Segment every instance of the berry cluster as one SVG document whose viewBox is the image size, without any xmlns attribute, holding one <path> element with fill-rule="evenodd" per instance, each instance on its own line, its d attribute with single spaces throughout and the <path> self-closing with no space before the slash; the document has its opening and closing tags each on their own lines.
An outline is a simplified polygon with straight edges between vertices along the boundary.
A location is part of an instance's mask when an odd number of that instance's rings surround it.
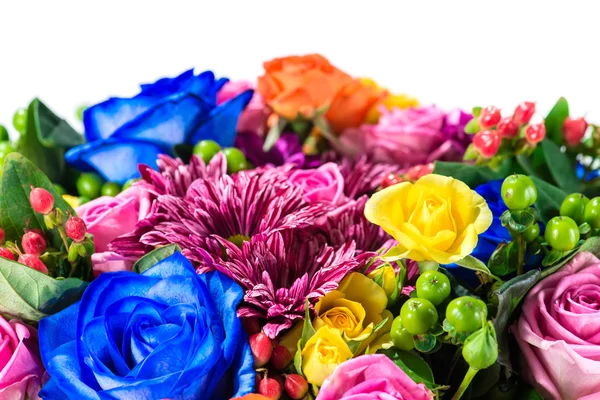
<svg viewBox="0 0 600 400">
<path fill-rule="evenodd" d="M 384 177 L 381 184 L 381 189 L 384 189 L 395 184 L 407 181 L 410 182 L 414 182 L 423 176 L 429 174 L 433 171 L 434 167 L 433 162 L 428 164 L 418 165 L 411 167 L 404 172 L 399 174 L 390 174 Z"/>
<path fill-rule="evenodd" d="M 300 375 L 292 373 L 288 374 L 283 372 L 287 371 L 292 361 L 292 356 L 287 347 L 275 343 L 267 336 L 261 332 L 257 332 L 250 337 L 249 342 L 252 353 L 254 357 L 254 367 L 257 368 L 257 385 L 258 393 L 270 399 L 277 400 L 281 397 L 284 390 L 291 399 L 301 399 L 305 397 L 308 392 L 308 382 Z M 259 326 L 249 326 L 248 321 L 257 322 L 254 320 L 247 320 L 245 328 L 257 331 Z"/>
<path fill-rule="evenodd" d="M 230 174 L 244 170 L 251 169 L 251 167 L 243 152 L 235 147 L 232 147 L 221 149 L 220 145 L 216 142 L 211 140 L 201 140 L 193 147 L 193 154 L 198 156 L 207 164 L 218 153 L 222 151 L 227 161 L 227 172 Z"/>
</svg>

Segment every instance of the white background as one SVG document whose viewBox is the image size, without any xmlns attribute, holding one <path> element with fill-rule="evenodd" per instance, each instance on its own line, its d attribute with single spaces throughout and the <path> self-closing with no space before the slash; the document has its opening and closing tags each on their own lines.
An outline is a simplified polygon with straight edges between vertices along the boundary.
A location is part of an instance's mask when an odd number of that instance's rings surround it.
<svg viewBox="0 0 600 400">
<path fill-rule="evenodd" d="M 75 123 L 74 109 L 82 103 L 93 104 L 111 96 L 128 96 L 136 94 L 137 84 L 175 75 L 188 68 L 211 69 L 219 76 L 254 79 L 262 72 L 262 61 L 284 55 L 320 52 L 340 68 L 356 76 L 367 76 L 395 91 L 412 94 L 425 103 L 435 103 L 443 107 L 485 105 L 492 104 L 509 108 L 524 100 L 537 100 L 539 109 L 544 112 L 562 95 L 567 97 L 575 114 L 587 114 L 591 122 L 600 123 L 600 89 L 598 47 L 600 36 L 598 3 L 594 1 L 372 1 L 303 0 L 299 1 L 224 0 L 168 1 L 94 0 L 44 1 L 0 0 L 0 124 L 11 125 L 13 111 L 38 96 L 58 114 Z"/>
</svg>

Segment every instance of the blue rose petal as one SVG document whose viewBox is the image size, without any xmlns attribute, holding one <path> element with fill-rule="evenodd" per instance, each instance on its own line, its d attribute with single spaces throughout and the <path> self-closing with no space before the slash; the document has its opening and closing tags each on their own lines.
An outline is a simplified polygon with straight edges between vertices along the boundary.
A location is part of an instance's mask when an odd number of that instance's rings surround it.
<svg viewBox="0 0 600 400">
<path fill-rule="evenodd" d="M 190 80 L 194 78 L 194 69 L 192 68 L 173 78 L 162 78 L 153 83 L 140 85 L 141 92 L 138 96 L 144 95 L 145 96 L 162 97 L 167 96 L 177 91 Z"/>
</svg>

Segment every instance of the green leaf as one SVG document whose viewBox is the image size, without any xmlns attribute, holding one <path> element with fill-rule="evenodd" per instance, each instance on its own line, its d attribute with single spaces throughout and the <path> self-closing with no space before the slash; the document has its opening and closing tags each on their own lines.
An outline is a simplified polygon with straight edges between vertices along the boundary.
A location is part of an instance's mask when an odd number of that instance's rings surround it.
<svg viewBox="0 0 600 400">
<path fill-rule="evenodd" d="M 600 257 L 600 237 L 591 237 L 585 240 L 581 246 L 567 253 L 561 261 L 550 268 L 546 269 L 542 272 L 542 279 L 552 274 L 561 268 L 565 264 L 571 260 L 577 253 L 585 251 L 593 254 L 598 257 Z"/>
<path fill-rule="evenodd" d="M 74 215 L 74 211 L 61 197 L 52 183 L 34 164 L 19 153 L 11 153 L 6 157 L 0 187 L 0 225 L 4 231 L 6 240 L 19 241 L 28 225 L 32 229 L 41 229 L 46 234 L 54 248 L 58 249 L 62 246 L 62 241 L 57 230 L 48 231 L 45 225 L 43 215 L 35 212 L 31 207 L 29 200 L 30 185 L 46 189 L 54 196 L 55 206 L 64 212 L 68 211 Z"/>
<path fill-rule="evenodd" d="M 492 254 L 488 263 L 490 271 L 495 274 L 502 277 L 516 271 L 517 267 L 518 251 L 518 246 L 516 242 L 512 241 L 507 244 L 502 242 Z"/>
<path fill-rule="evenodd" d="M 581 185 L 579 180 L 577 177 L 573 164 L 567 155 L 560 150 L 558 145 L 546 137 L 541 143 L 545 156 L 547 167 L 554 180 L 562 190 L 568 193 L 573 193 L 581 191 Z"/>
<path fill-rule="evenodd" d="M 542 261 L 542 266 L 547 267 L 552 265 L 556 263 L 560 260 L 566 255 L 565 252 L 553 249 L 552 251 L 551 251 L 547 254 L 546 255 Z"/>
<path fill-rule="evenodd" d="M 472 270 L 484 273 L 488 275 L 497 280 L 501 280 L 492 273 L 485 264 L 473 256 L 469 255 L 455 263 L 463 267 Z"/>
<path fill-rule="evenodd" d="M 480 126 L 479 120 L 475 118 L 473 118 L 466 124 L 464 129 L 465 133 L 470 134 L 475 134 L 479 132 L 481 127 Z"/>
<path fill-rule="evenodd" d="M 286 119 L 279 117 L 276 124 L 273 125 L 268 132 L 263 145 L 263 151 L 267 152 L 272 148 L 280 137 L 283 130 L 288 123 Z"/>
<path fill-rule="evenodd" d="M 480 117 L 479 116 L 482 110 L 482 107 L 477 106 L 472 108 L 472 114 L 474 118 Z"/>
<path fill-rule="evenodd" d="M 426 333 L 422 335 L 417 335 L 413 336 L 415 347 L 418 351 L 425 353 L 429 352 L 435 348 L 437 342 L 437 338 L 433 334 Z"/>
<path fill-rule="evenodd" d="M 534 176 L 529 176 L 536 185 L 538 196 L 535 206 L 539 213 L 542 222 L 546 223 L 555 216 L 559 215 L 560 206 L 567 195 L 563 190 L 544 181 Z"/>
<path fill-rule="evenodd" d="M 529 208 L 524 210 L 508 210 L 502 214 L 501 219 L 502 225 L 509 228 L 513 231 L 518 233 L 522 233 L 533 224 L 534 224 L 537 216 L 537 214 L 534 209 Z"/>
<path fill-rule="evenodd" d="M 445 269 L 440 267 L 440 271 L 444 273 L 448 278 L 451 284 L 451 288 L 452 292 L 456 297 L 469 296 L 473 296 L 478 298 L 478 296 L 473 293 L 473 291 L 468 288 L 468 285 L 460 283 L 452 273 Z"/>
<path fill-rule="evenodd" d="M 181 252 L 181 248 L 176 244 L 170 244 L 156 249 L 142 257 L 134 264 L 133 268 L 133 272 L 140 273 L 140 274 L 144 272 L 148 269 L 152 267 L 162 260 L 168 257 L 177 252 Z"/>
<path fill-rule="evenodd" d="M 72 128 L 67 122 L 56 115 L 42 102 L 38 99 L 34 99 L 30 105 L 27 113 L 33 113 L 36 131 L 40 143 L 46 147 L 52 148 L 56 147 L 68 149 L 85 143 L 84 137 Z"/>
<path fill-rule="evenodd" d="M 434 168 L 433 173 L 446 176 L 450 176 L 463 182 L 473 189 L 481 184 L 486 183 L 492 180 L 499 179 L 503 177 L 500 173 L 494 171 L 487 167 L 466 164 L 455 162 L 448 162 L 436 161 Z"/>
<path fill-rule="evenodd" d="M 75 302 L 81 297 L 88 283 L 75 278 L 56 279 L 21 264 L 0 257 L 0 314 L 7 315 L 29 321 L 38 321 L 44 317 L 58 312 Z"/>
<path fill-rule="evenodd" d="M 493 320 L 494 327 L 496 331 L 498 340 L 499 348 L 498 362 L 503 365 L 511 369 L 507 333 L 507 327 L 513 313 L 529 290 L 540 280 L 541 274 L 539 270 L 531 270 L 504 283 L 496 292 L 498 299 L 498 308 L 496 316 Z"/>
<path fill-rule="evenodd" d="M 301 340 L 301 346 L 303 349 L 309 339 L 316 334 L 316 332 L 312 324 L 310 316 L 310 303 L 307 297 L 305 304 L 305 316 Z"/>
<path fill-rule="evenodd" d="M 387 350 L 381 350 L 378 352 L 386 355 L 416 383 L 421 383 L 431 390 L 435 389 L 439 386 L 435 384 L 431 370 L 425 361 L 420 357 L 411 353 L 402 351 L 397 351 L 393 349 L 389 349 Z"/>
<path fill-rule="evenodd" d="M 304 376 L 303 372 L 302 371 L 302 357 L 301 353 L 302 349 L 302 339 L 300 339 L 297 344 L 297 350 L 294 357 L 294 368 L 296 369 L 296 373 L 302 376 Z"/>
<path fill-rule="evenodd" d="M 561 97 L 550 111 L 545 120 L 545 125 L 548 138 L 558 144 L 563 144 L 562 131 L 562 126 L 564 122 L 569 115 L 569 108 L 567 100 L 563 97 Z"/>
</svg>

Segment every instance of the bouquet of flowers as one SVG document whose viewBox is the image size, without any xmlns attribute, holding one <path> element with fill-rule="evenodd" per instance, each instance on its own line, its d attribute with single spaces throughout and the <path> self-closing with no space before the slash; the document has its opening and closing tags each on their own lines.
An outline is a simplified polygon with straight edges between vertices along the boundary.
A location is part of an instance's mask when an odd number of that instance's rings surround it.
<svg viewBox="0 0 600 400">
<path fill-rule="evenodd" d="M 522 102 L 511 114 L 492 106 L 445 110 L 390 91 L 369 79 L 350 76 L 319 54 L 279 58 L 264 63 L 264 74 L 255 82 L 228 81 L 208 71 L 197 74 L 192 70 L 142 86 L 138 96 L 112 99 L 77 111 L 85 127 L 83 136 L 38 99 L 15 113 L 12 134 L 0 126 L 0 399 L 319 399 L 600 399 L 600 128 L 569 114 L 568 102 L 562 97 L 545 117 L 539 114 L 534 102 Z"/>
</svg>

